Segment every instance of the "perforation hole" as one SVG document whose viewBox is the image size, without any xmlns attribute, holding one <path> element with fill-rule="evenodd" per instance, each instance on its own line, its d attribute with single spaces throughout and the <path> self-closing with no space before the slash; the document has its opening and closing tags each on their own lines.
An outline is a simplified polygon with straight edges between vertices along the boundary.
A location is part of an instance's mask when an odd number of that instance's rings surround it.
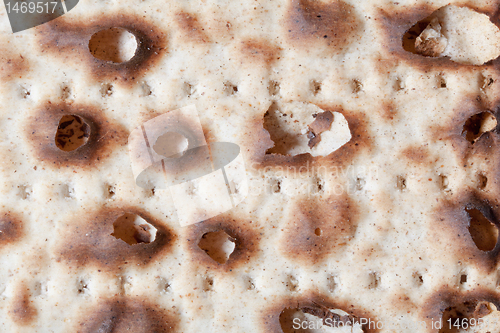
<svg viewBox="0 0 500 333">
<path fill-rule="evenodd" d="M 400 91 L 404 89 L 405 89 L 405 84 L 404 80 L 400 77 L 398 77 L 394 80 L 393 89 L 396 91 Z"/>
<path fill-rule="evenodd" d="M 91 130 L 90 131 L 90 126 L 86 123 L 84 119 L 77 115 L 64 115 L 60 120 L 58 126 L 55 137 L 55 143 L 58 148 L 63 151 L 69 152 L 77 149 L 82 146 L 86 144 L 89 138 Z"/>
<path fill-rule="evenodd" d="M 23 200 L 29 200 L 32 194 L 32 187 L 28 185 L 19 185 L 18 188 L 18 193 L 19 197 Z"/>
<path fill-rule="evenodd" d="M 230 256 L 233 252 L 235 248 L 235 240 L 228 235 L 225 231 L 221 230 L 216 232 L 210 232 L 203 235 L 198 245 L 201 249 L 205 251 L 212 259 L 221 264 L 225 264 L 228 260 Z"/>
<path fill-rule="evenodd" d="M 184 87 L 183 89 L 184 93 L 188 98 L 193 96 L 196 92 L 196 86 L 191 84 L 187 82 L 184 83 Z"/>
<path fill-rule="evenodd" d="M 462 274 L 460 275 L 460 279 L 459 281 L 460 285 L 463 285 L 467 283 L 467 274 Z"/>
<path fill-rule="evenodd" d="M 273 193 L 279 193 L 281 192 L 282 180 L 278 178 L 270 178 L 269 181 L 270 192 Z"/>
<path fill-rule="evenodd" d="M 122 63 L 128 61 L 135 55 L 138 45 L 136 37 L 126 29 L 113 27 L 108 29 L 102 30 L 94 34 L 89 41 L 89 49 L 91 53 L 95 58 L 106 61 L 110 61 L 116 63 Z"/>
<path fill-rule="evenodd" d="M 439 75 L 436 77 L 437 83 L 437 87 L 440 88 L 447 88 L 447 83 L 445 77 L 443 75 Z"/>
<path fill-rule="evenodd" d="M 316 95 L 321 92 L 321 82 L 314 80 L 312 80 L 310 84 L 311 85 L 310 88 L 313 95 Z"/>
<path fill-rule="evenodd" d="M 321 236 L 322 234 L 322 229 L 320 228 L 316 228 L 315 231 L 315 235 L 317 236 Z"/>
<path fill-rule="evenodd" d="M 106 83 L 102 83 L 100 89 L 100 93 L 103 98 L 108 97 L 109 97 L 113 94 L 114 90 L 114 88 L 112 84 Z"/>
<path fill-rule="evenodd" d="M 244 285 L 246 290 L 256 290 L 254 280 L 249 276 L 247 276 L 243 278 Z"/>
<path fill-rule="evenodd" d="M 285 279 L 284 284 L 286 289 L 291 292 L 295 292 L 298 291 L 299 283 L 296 277 L 292 275 L 287 275 Z"/>
<path fill-rule="evenodd" d="M 480 173 L 476 176 L 478 176 L 478 188 L 482 190 L 486 188 L 488 180 L 488 178 L 482 173 Z"/>
<path fill-rule="evenodd" d="M 88 278 L 81 278 L 77 280 L 77 292 L 79 295 L 86 296 L 90 294 Z"/>
<path fill-rule="evenodd" d="M 423 277 L 419 272 L 414 272 L 412 276 L 415 284 L 417 287 L 422 286 L 424 282 Z"/>
<path fill-rule="evenodd" d="M 106 184 L 105 187 L 105 196 L 109 199 L 113 199 L 116 193 L 116 185 L 108 184 Z"/>
<path fill-rule="evenodd" d="M 339 280 L 338 276 L 331 274 L 327 276 L 327 285 L 326 283 L 329 292 L 332 293 L 336 291 L 339 285 Z"/>
<path fill-rule="evenodd" d="M 224 92 L 228 95 L 233 95 L 237 93 L 238 91 L 238 87 L 230 82 L 225 82 L 224 85 Z"/>
<path fill-rule="evenodd" d="M 369 275 L 369 281 L 368 288 L 371 289 L 375 289 L 379 287 L 381 282 L 381 278 L 379 274 L 376 272 L 370 272 Z"/>
<path fill-rule="evenodd" d="M 20 86 L 19 91 L 20 97 L 23 99 L 28 99 L 31 95 L 31 91 L 23 86 Z"/>
<path fill-rule="evenodd" d="M 61 196 L 66 199 L 73 199 L 75 195 L 75 191 L 73 186 L 69 184 L 62 184 L 60 190 Z"/>
<path fill-rule="evenodd" d="M 152 91 L 151 87 L 148 83 L 143 81 L 141 84 L 141 96 L 144 97 L 150 96 L 152 95 Z"/>
<path fill-rule="evenodd" d="M 473 144 L 484 134 L 495 129 L 497 125 L 497 121 L 495 116 L 491 113 L 486 111 L 476 114 L 472 116 L 465 122 L 463 127 L 462 134 L 469 142 Z"/>
<path fill-rule="evenodd" d="M 496 225 L 484 216 L 480 210 L 472 208 L 467 208 L 466 211 L 469 216 L 470 220 L 469 225 L 469 232 L 475 244 L 479 250 L 484 251 L 490 251 L 494 249 L 496 245 L 498 238 L 499 231 Z"/>
<path fill-rule="evenodd" d="M 355 183 L 355 190 L 357 191 L 362 191 L 366 184 L 366 180 L 363 178 L 357 177 Z"/>
<path fill-rule="evenodd" d="M 36 281 L 33 290 L 33 296 L 38 297 L 42 297 L 48 294 L 49 290 L 48 285 L 48 281 Z"/>
<path fill-rule="evenodd" d="M 214 287 L 214 281 L 213 277 L 209 276 L 206 276 L 203 280 L 203 291 L 206 292 L 212 291 Z"/>
<path fill-rule="evenodd" d="M 171 285 L 169 281 L 166 278 L 162 277 L 158 277 L 156 278 L 159 291 L 163 294 L 169 293 L 171 290 Z"/>
<path fill-rule="evenodd" d="M 126 213 L 121 216 L 113 223 L 114 231 L 111 235 L 118 239 L 123 241 L 130 245 L 133 245 L 141 243 L 150 243 L 155 241 L 157 229 L 141 217 L 136 214 Z"/>
<path fill-rule="evenodd" d="M 479 83 L 480 89 L 484 92 L 488 90 L 493 84 L 494 83 L 494 79 L 493 78 L 489 76 L 484 74 L 480 74 L 479 77 Z"/>
<path fill-rule="evenodd" d="M 280 92 L 280 86 L 279 82 L 271 80 L 269 83 L 268 90 L 270 95 L 273 96 L 277 96 Z"/>
<path fill-rule="evenodd" d="M 451 190 L 449 186 L 450 186 L 448 178 L 446 175 L 441 175 L 443 174 L 439 175 L 439 185 L 440 189 L 446 192 L 450 191 Z"/>
<path fill-rule="evenodd" d="M 399 191 L 403 192 L 407 190 L 407 185 L 405 176 L 399 175 L 396 180 L 396 187 Z"/>
<path fill-rule="evenodd" d="M 363 91 L 363 86 L 361 81 L 357 79 L 353 79 L 351 83 L 352 92 L 355 94 L 357 94 Z"/>
<path fill-rule="evenodd" d="M 314 180 L 314 188 L 316 193 L 322 193 L 324 190 L 325 182 L 322 178 L 318 177 L 315 177 Z"/>
</svg>

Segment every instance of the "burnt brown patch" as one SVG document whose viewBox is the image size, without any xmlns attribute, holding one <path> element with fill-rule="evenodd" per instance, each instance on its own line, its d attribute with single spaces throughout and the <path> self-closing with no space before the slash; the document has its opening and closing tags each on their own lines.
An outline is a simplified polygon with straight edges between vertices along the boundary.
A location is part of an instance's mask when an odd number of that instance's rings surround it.
<svg viewBox="0 0 500 333">
<path fill-rule="evenodd" d="M 408 147 L 402 151 L 402 156 L 408 160 L 414 163 L 419 164 L 424 164 L 428 162 L 430 157 L 430 153 L 427 147 L 425 146 L 410 146 L 412 147 Z"/>
<path fill-rule="evenodd" d="M 79 320 L 77 325 L 74 329 L 79 333 L 104 332 L 108 333 L 129 332 L 145 333 L 156 332 L 175 332 L 179 321 L 177 314 L 159 307 L 158 305 L 150 303 L 147 299 L 138 297 L 131 298 L 117 297 L 116 298 L 104 300 L 87 310 L 85 315 Z"/>
<path fill-rule="evenodd" d="M 132 87 L 149 71 L 153 69 L 167 52 L 167 35 L 156 26 L 149 23 L 145 17 L 137 15 L 121 15 L 111 16 L 103 14 L 103 15 L 79 21 L 62 17 L 37 27 L 38 44 L 41 48 L 41 52 L 59 57 L 63 66 L 76 66 L 80 69 L 86 71 L 97 81 L 116 81 L 126 87 Z M 133 34 L 137 40 L 137 48 L 135 54 L 130 60 L 120 63 L 98 59 L 91 54 L 89 47 L 89 42 L 94 33 L 111 28 L 122 28 Z M 45 58 L 48 62 L 51 58 Z"/>
<path fill-rule="evenodd" d="M 0 216 L 0 249 L 19 240 L 23 236 L 24 232 L 23 227 L 23 223 L 21 219 L 13 214 L 9 213 L 2 213 Z"/>
<path fill-rule="evenodd" d="M 76 220 L 70 223 L 64 234 L 63 242 L 56 251 L 57 260 L 65 262 L 70 267 L 92 266 L 105 271 L 114 271 L 122 269 L 128 265 L 138 268 L 146 266 L 151 263 L 156 262 L 157 257 L 165 256 L 171 249 L 172 245 L 176 238 L 175 234 L 159 220 L 149 214 L 134 207 L 119 207 L 115 208 L 106 208 L 81 216 L 75 217 Z M 132 246 L 112 235 L 114 231 L 113 223 L 125 213 L 136 214 L 152 225 L 157 229 L 155 241 L 148 243 L 139 243 Z"/>
<path fill-rule="evenodd" d="M 260 235 L 253 229 L 253 222 L 248 220 L 239 220 L 228 215 L 226 216 L 219 216 L 188 227 L 186 240 L 189 251 L 193 261 L 200 263 L 200 265 L 213 269 L 223 270 L 227 272 L 249 264 L 256 255 L 259 250 Z M 211 258 L 204 250 L 199 247 L 200 241 L 205 234 L 212 232 L 217 232 L 222 230 L 227 234 L 235 244 L 234 250 L 225 263 L 220 263 Z"/>
<path fill-rule="evenodd" d="M 500 208 L 497 202 L 492 202 L 484 197 L 480 192 L 465 192 L 457 195 L 453 200 L 444 200 L 440 206 L 436 207 L 434 215 L 435 217 L 434 223 L 430 226 L 430 239 L 439 242 L 441 248 L 445 249 L 454 255 L 456 260 L 473 265 L 487 272 L 491 272 L 496 266 L 499 260 L 500 246 L 497 240 L 495 244 L 491 244 L 491 235 L 479 235 L 485 230 L 480 226 L 486 222 L 483 219 L 495 225 L 496 229 L 500 224 L 499 220 Z M 481 241 L 481 239 L 489 241 L 486 245 L 483 241 L 479 247 L 475 241 Z"/>
<path fill-rule="evenodd" d="M 31 294 L 25 283 L 20 283 L 18 287 L 13 301 L 11 307 L 9 314 L 12 320 L 19 325 L 28 325 L 35 321 L 38 315 L 38 312 L 36 308 L 32 303 L 31 298 Z"/>
<path fill-rule="evenodd" d="M 404 5 L 394 6 L 384 9 L 379 8 L 376 20 L 381 25 L 383 33 L 383 48 L 386 53 L 383 58 L 400 60 L 409 64 L 413 67 L 425 72 L 429 71 L 438 66 L 441 71 L 448 69 L 472 70 L 484 68 L 498 61 L 498 59 L 489 62 L 481 66 L 462 64 L 456 63 L 450 60 L 449 57 L 428 57 L 405 50 L 403 43 L 414 43 L 419 29 L 423 30 L 427 24 L 426 18 L 441 7 L 425 3 L 417 6 Z M 475 7 L 469 4 L 463 4 L 478 12 L 487 14 L 493 22 L 497 25 L 494 12 L 488 9 Z M 386 66 L 393 66 L 393 62 L 379 61 L 379 70 L 387 73 Z M 417 26 L 412 29 L 415 24 Z"/>
<path fill-rule="evenodd" d="M 327 3 L 326 2 L 306 0 L 300 0 L 298 1 L 290 1 L 285 26 L 290 41 L 293 45 L 298 47 L 305 46 L 310 47 L 310 43 L 324 45 L 332 49 L 340 51 L 349 45 L 362 30 L 362 23 L 355 8 L 351 5 L 339 0 Z"/>
<path fill-rule="evenodd" d="M 269 66 L 274 64 L 278 60 L 280 59 L 282 49 L 268 41 L 264 40 L 251 39 L 240 42 L 240 51 L 244 58 L 244 60 L 250 63 L 261 63 Z"/>
<path fill-rule="evenodd" d="M 32 115 L 28 117 L 24 135 L 32 148 L 31 153 L 39 160 L 51 165 L 56 168 L 63 167 L 95 167 L 101 161 L 109 157 L 114 150 L 121 146 L 126 145 L 128 134 L 127 130 L 117 122 L 106 119 L 99 108 L 93 105 L 61 104 L 55 104 L 48 102 L 42 106 Z M 87 142 L 78 148 L 70 151 L 64 151 L 59 148 L 56 136 L 62 118 L 69 115 L 77 116 L 89 126 Z"/>
<path fill-rule="evenodd" d="M 398 111 L 392 102 L 384 102 L 381 107 L 380 109 L 380 113 L 382 117 L 382 119 L 386 121 L 386 122 L 390 122 L 397 118 L 398 116 Z"/>
<path fill-rule="evenodd" d="M 309 148 L 313 147 L 321 141 L 321 137 L 320 134 L 330 129 L 333 121 L 333 114 L 329 111 L 325 111 L 315 116 L 315 120 L 309 125 L 309 129 L 308 138 L 310 139 L 308 143 Z"/>
<path fill-rule="evenodd" d="M 453 332 L 454 327 L 450 330 L 448 319 L 452 319 L 453 324 L 457 318 L 461 324 L 472 318 L 480 318 L 484 316 L 486 312 L 491 312 L 483 307 L 488 303 L 491 303 L 500 309 L 500 298 L 497 293 L 486 289 L 478 288 L 468 292 L 461 292 L 446 285 L 425 300 L 421 309 L 420 314 L 423 320 L 427 322 L 427 327 L 432 327 L 432 321 L 436 322 L 437 320 L 442 319 L 443 323 L 443 329 L 438 332 Z"/>
<path fill-rule="evenodd" d="M 197 16 L 193 13 L 180 12 L 175 15 L 176 22 L 180 30 L 181 38 L 189 40 L 196 43 L 206 43 L 210 42 L 210 39 L 206 33 L 204 29 L 199 22 Z"/>
<path fill-rule="evenodd" d="M 0 56 L 0 77 L 2 80 L 2 82 L 6 82 L 10 81 L 14 79 L 22 78 L 28 72 L 30 67 L 29 62 L 23 55 L 19 53 L 15 53 L 9 50 L 10 45 L 4 41 L 0 41 L 0 49 L 2 49 Z"/>
<path fill-rule="evenodd" d="M 311 266 L 319 263 L 325 258 L 342 249 L 353 237 L 355 233 L 360 213 L 359 209 L 347 194 L 339 197 L 330 197 L 324 200 L 304 199 L 295 203 L 293 210 L 285 221 L 282 227 L 282 233 L 280 241 L 280 250 L 284 256 L 302 264 Z M 319 233 L 317 229 L 321 229 Z"/>
<path fill-rule="evenodd" d="M 352 318 L 363 318 L 376 323 L 377 319 L 373 314 L 350 301 L 337 298 L 333 298 L 313 292 L 308 292 L 302 295 L 293 297 L 286 297 L 270 302 L 270 306 L 260 310 L 261 318 L 261 331 L 265 332 L 280 333 L 289 333 L 294 332 L 293 327 L 293 323 L 290 317 L 290 310 L 297 310 L 315 312 L 313 315 L 321 315 L 325 309 L 337 309 L 345 311 Z M 368 325 L 363 325 L 363 331 L 372 333 L 380 331 L 373 327 L 368 327 Z"/>
</svg>

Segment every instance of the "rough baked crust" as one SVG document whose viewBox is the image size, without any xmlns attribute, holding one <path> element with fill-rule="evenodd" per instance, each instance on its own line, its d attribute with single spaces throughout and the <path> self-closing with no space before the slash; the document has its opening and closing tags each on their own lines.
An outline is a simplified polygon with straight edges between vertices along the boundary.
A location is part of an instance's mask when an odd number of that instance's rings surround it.
<svg viewBox="0 0 500 333">
<path fill-rule="evenodd" d="M 340 318 L 366 318 L 385 327 L 364 326 L 367 332 L 438 332 L 432 325 L 442 318 L 496 318 L 500 304 L 497 230 L 499 221 L 499 84 L 498 1 L 452 1 L 448 8 L 449 1 L 312 1 L 304 0 L 220 2 L 153 1 L 129 2 L 82 0 L 70 13 L 36 28 L 11 35 L 5 11 L 1 11 L 0 58 L 0 201 L 0 331 L 7 332 L 209 332 L 273 332 L 290 331 L 292 317 L 331 316 L 330 309 L 344 310 Z M 140 188 L 135 184 L 126 142 L 131 131 L 155 116 L 195 103 L 207 142 L 233 142 L 241 146 L 250 186 L 247 199 L 225 214 L 191 226 L 179 227 L 168 190 Z M 88 47 L 93 34 L 112 27 L 123 27 L 137 38 L 138 49 L 131 60 L 119 64 L 93 57 Z M 431 22 L 431 14 L 439 18 L 440 32 L 448 41 L 459 16 L 471 23 L 466 30 L 484 53 L 466 44 L 454 44 L 454 50 L 423 53 L 414 43 L 434 35 L 419 36 Z M 55 140 L 63 115 L 76 115 L 91 128 L 86 144 L 75 150 L 61 151 Z M 115 221 L 125 214 L 141 216 L 138 232 L 156 229 L 155 241 L 147 243 L 144 236 L 134 238 L 138 244 L 130 245 L 113 235 Z M 212 259 L 205 248 L 208 233 L 221 231 L 235 247 L 229 258 Z M 498 333 L 498 324 L 483 329 Z"/>
</svg>

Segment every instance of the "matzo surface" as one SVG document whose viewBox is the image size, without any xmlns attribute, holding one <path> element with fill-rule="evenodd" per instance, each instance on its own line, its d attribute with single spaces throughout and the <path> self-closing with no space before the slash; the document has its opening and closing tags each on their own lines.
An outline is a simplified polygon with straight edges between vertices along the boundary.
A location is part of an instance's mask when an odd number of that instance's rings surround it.
<svg viewBox="0 0 500 333">
<path fill-rule="evenodd" d="M 482 14 L 471 18 L 468 11 L 438 12 L 440 19 L 449 14 L 450 19 L 429 35 L 450 34 L 442 57 L 427 57 L 404 50 L 403 37 L 410 28 L 450 2 L 446 1 L 173 1 L 81 1 L 70 13 L 38 27 L 12 35 L 4 7 L 0 11 L 0 217 L 0 332 L 293 332 L 284 317 L 288 309 L 323 306 L 381 323 L 384 327 L 363 327 L 366 332 L 439 332 L 432 323 L 444 319 L 453 307 L 472 305 L 475 318 L 485 318 L 477 302 L 484 302 L 488 319 L 496 316 L 493 305 L 500 307 L 499 245 L 494 237 L 493 249 L 481 250 L 468 231 L 473 207 L 498 227 L 499 223 L 500 153 L 498 126 L 470 143 L 462 129 L 472 115 L 486 111 L 498 117 L 500 96 L 498 49 L 499 1 L 450 1 L 453 5 Z M 245 160 L 250 187 L 248 197 L 235 208 L 219 216 L 190 226 L 180 228 L 169 190 L 146 190 L 135 184 L 127 145 L 129 132 L 152 118 L 191 104 L 196 105 L 207 142 L 236 142 Z M 115 26 L 133 31 L 140 44 L 132 60 L 118 64 L 95 59 L 87 47 L 93 34 Z M 130 245 L 112 236 L 114 221 L 124 213 L 136 213 L 158 229 L 155 242 Z M 77 115 L 89 121 L 92 130 L 86 144 L 68 153 L 59 149 L 54 138 L 62 115 Z M 221 230 L 233 237 L 236 246 L 227 263 L 220 264 L 197 245 L 205 233 Z M 307 127 L 320 113 L 331 111 L 336 129 L 320 135 L 329 145 L 314 153 L 308 147 Z M 481 331 L 500 332 L 499 324 Z"/>
</svg>

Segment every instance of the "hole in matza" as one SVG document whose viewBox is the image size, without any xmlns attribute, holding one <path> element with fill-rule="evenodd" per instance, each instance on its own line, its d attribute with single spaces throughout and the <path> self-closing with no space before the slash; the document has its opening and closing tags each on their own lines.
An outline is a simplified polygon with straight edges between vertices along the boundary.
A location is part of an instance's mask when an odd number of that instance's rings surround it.
<svg viewBox="0 0 500 333">
<path fill-rule="evenodd" d="M 18 194 L 20 198 L 24 200 L 28 200 L 31 197 L 32 193 L 32 187 L 28 185 L 19 185 L 18 188 Z"/>
<path fill-rule="evenodd" d="M 495 82 L 493 78 L 490 76 L 486 74 L 481 73 L 479 76 L 479 86 L 481 90 L 482 91 L 484 92 L 488 90 L 493 84 Z"/>
<path fill-rule="evenodd" d="M 77 292 L 79 295 L 86 296 L 90 294 L 89 285 L 89 278 L 85 277 L 83 277 L 78 279 L 76 284 L 77 286 Z"/>
<path fill-rule="evenodd" d="M 48 294 L 49 290 L 48 285 L 48 281 L 39 281 L 35 282 L 33 290 L 33 296 L 38 297 L 43 297 Z"/>
<path fill-rule="evenodd" d="M 285 281 L 283 282 L 286 289 L 287 290 L 291 292 L 297 292 L 299 288 L 299 282 L 295 276 L 293 275 L 288 275 L 285 277 Z"/>
<path fill-rule="evenodd" d="M 424 282 L 422 274 L 421 274 L 418 272 L 414 272 L 412 275 L 412 276 L 415 286 L 419 287 L 423 285 Z"/>
<path fill-rule="evenodd" d="M 333 274 L 329 274 L 327 277 L 327 281 L 326 285 L 329 292 L 332 293 L 336 291 L 338 289 L 340 281 L 338 276 Z"/>
<path fill-rule="evenodd" d="M 269 180 L 269 184 L 270 192 L 273 193 L 280 193 L 281 191 L 282 183 L 282 179 L 276 178 L 270 178 Z"/>
<path fill-rule="evenodd" d="M 187 82 L 185 82 L 184 85 L 183 90 L 186 96 L 189 97 L 190 97 L 196 93 L 196 86 L 191 84 Z"/>
<path fill-rule="evenodd" d="M 249 276 L 244 276 L 243 279 L 243 283 L 245 287 L 246 290 L 255 290 L 255 284 L 253 279 Z"/>
<path fill-rule="evenodd" d="M 23 86 L 20 86 L 19 90 L 19 94 L 22 99 L 28 99 L 30 97 L 31 93 L 31 91 Z"/>
<path fill-rule="evenodd" d="M 467 275 L 465 274 L 461 274 L 460 277 L 460 282 L 459 280 L 460 285 L 466 284 L 467 282 Z"/>
<path fill-rule="evenodd" d="M 213 277 L 209 276 L 205 276 L 202 282 L 203 291 L 208 292 L 208 291 L 212 291 L 214 286 L 214 281 Z"/>
<path fill-rule="evenodd" d="M 150 85 L 146 82 L 142 82 L 141 85 L 141 96 L 144 97 L 151 96 L 152 94 L 152 89 Z"/>
<path fill-rule="evenodd" d="M 316 228 L 315 231 L 315 235 L 317 236 L 321 236 L 322 234 L 322 229 L 320 228 Z"/>
<path fill-rule="evenodd" d="M 279 82 L 271 80 L 269 83 L 268 90 L 270 95 L 272 96 L 276 96 L 279 94 L 280 90 L 280 86 Z"/>
<path fill-rule="evenodd" d="M 483 214 L 480 210 L 473 208 L 466 208 L 466 211 L 469 216 L 469 232 L 476 246 L 482 251 L 490 251 L 494 249 L 496 245 L 498 238 L 498 234 L 499 232 L 497 226 L 483 215 Z"/>
<path fill-rule="evenodd" d="M 491 112 L 486 111 L 474 115 L 469 118 L 463 125 L 462 136 L 466 138 L 470 143 L 474 144 L 483 134 L 493 130 L 497 127 L 497 122 L 496 118 Z"/>
<path fill-rule="evenodd" d="M 174 157 L 180 157 L 187 148 L 189 143 L 187 138 L 183 135 L 179 133 L 175 132 L 167 132 L 158 137 L 158 138 L 153 146 L 153 150 L 158 154 L 167 158 Z"/>
<path fill-rule="evenodd" d="M 313 94 L 313 95 L 317 95 L 321 90 L 321 82 L 314 80 L 312 80 L 310 84 L 310 89 Z"/>
<path fill-rule="evenodd" d="M 500 54 L 497 44 L 491 41 L 498 40 L 500 33 L 499 27 L 493 24 L 488 16 L 463 6 L 448 5 L 440 8 L 427 17 L 413 25 L 403 36 L 402 42 L 404 50 L 427 57 L 448 57 L 453 61 L 466 64 L 481 65 L 490 60 L 497 58 Z"/>
<path fill-rule="evenodd" d="M 439 177 L 439 185 L 440 189 L 446 192 L 450 191 L 451 190 L 449 182 L 448 177 L 445 175 L 440 174 Z"/>
<path fill-rule="evenodd" d="M 451 306 L 445 309 L 442 316 L 441 321 L 443 324 L 439 332 L 440 333 L 478 332 L 498 332 L 498 314 L 497 309 L 494 304 L 484 300 L 475 300 L 471 300 Z"/>
<path fill-rule="evenodd" d="M 357 94 L 363 91 L 363 86 L 360 80 L 357 79 L 353 79 L 351 83 L 352 93 Z"/>
<path fill-rule="evenodd" d="M 405 86 L 405 82 L 404 82 L 403 78 L 399 77 L 395 77 L 397 78 L 394 81 L 393 88 L 395 91 L 399 91 L 404 90 Z"/>
<path fill-rule="evenodd" d="M 313 193 L 322 193 L 324 190 L 325 184 L 325 180 L 318 176 L 317 176 L 315 177 L 314 178 L 313 189 Z"/>
<path fill-rule="evenodd" d="M 224 85 L 224 92 L 228 95 L 233 95 L 237 93 L 238 91 L 238 87 L 230 82 L 225 82 Z"/>
<path fill-rule="evenodd" d="M 156 237 L 157 229 L 141 217 L 135 214 L 125 213 L 120 217 L 113 223 L 114 231 L 111 235 L 118 239 L 123 241 L 130 245 L 134 245 L 140 243 L 150 243 L 154 241 Z"/>
<path fill-rule="evenodd" d="M 406 191 L 407 188 L 406 179 L 404 176 L 400 175 L 396 177 L 396 187 L 399 191 L 403 192 Z"/>
<path fill-rule="evenodd" d="M 265 154 L 276 154 L 292 156 L 304 154 L 309 154 L 314 157 L 321 156 L 325 156 L 330 154 L 350 141 L 352 137 L 349 125 L 344 115 L 339 112 L 325 111 L 313 104 L 300 102 L 280 103 L 273 101 L 264 115 L 263 120 L 263 127 L 269 134 L 274 146 L 267 150 Z"/>
<path fill-rule="evenodd" d="M 57 147 L 63 151 L 72 151 L 86 144 L 90 135 L 90 127 L 84 119 L 77 115 L 64 115 L 60 120 L 56 133 L 55 138 L 55 142 Z"/>
<path fill-rule="evenodd" d="M 163 294 L 167 293 L 171 291 L 171 285 L 169 281 L 166 278 L 162 277 L 158 277 L 156 278 L 159 291 Z"/>
<path fill-rule="evenodd" d="M 379 287 L 381 282 L 381 278 L 379 274 L 376 272 L 370 272 L 369 275 L 368 284 L 368 288 L 371 289 L 375 289 Z"/>
<path fill-rule="evenodd" d="M 91 53 L 95 58 L 106 61 L 110 61 L 116 63 L 120 63 L 128 61 L 135 55 L 138 45 L 136 37 L 126 29 L 114 27 L 96 32 L 91 38 L 88 45 Z"/>
<path fill-rule="evenodd" d="M 447 88 L 447 83 L 445 77 L 441 74 L 436 77 L 436 86 L 439 88 Z"/>
<path fill-rule="evenodd" d="M 100 93 L 103 98 L 106 97 L 108 97 L 112 95 L 113 93 L 113 89 L 114 89 L 112 84 L 107 83 L 103 83 L 101 84 Z"/>
<path fill-rule="evenodd" d="M 481 173 L 479 173 L 477 174 L 478 180 L 478 188 L 482 190 L 486 188 L 488 180 L 488 179 L 485 174 Z"/>
<path fill-rule="evenodd" d="M 62 184 L 60 187 L 60 192 L 61 196 L 65 198 L 70 199 L 74 198 L 75 194 L 75 190 L 73 186 L 69 184 Z"/>
<path fill-rule="evenodd" d="M 221 230 L 216 232 L 211 232 L 205 233 L 199 241 L 198 246 L 208 254 L 212 259 L 221 264 L 225 264 L 228 260 L 230 256 L 233 252 L 235 248 L 235 243 L 234 239 L 229 236 L 225 231 Z"/>
<path fill-rule="evenodd" d="M 364 332 L 360 324 L 359 325 L 360 320 L 339 309 L 331 309 L 313 302 L 311 305 L 294 308 L 286 308 L 280 313 L 279 320 L 281 328 L 284 333 L 294 333 L 299 332 L 303 333 L 308 332 L 339 332 L 360 333 Z M 355 326 L 351 326 L 353 322 Z"/>
<path fill-rule="evenodd" d="M 105 184 L 105 197 L 108 199 L 113 199 L 116 193 L 116 185 L 112 184 Z"/>
<path fill-rule="evenodd" d="M 358 177 L 357 177 L 355 181 L 355 186 L 354 186 L 356 191 L 362 191 L 366 184 L 366 180 L 364 178 Z"/>
</svg>

